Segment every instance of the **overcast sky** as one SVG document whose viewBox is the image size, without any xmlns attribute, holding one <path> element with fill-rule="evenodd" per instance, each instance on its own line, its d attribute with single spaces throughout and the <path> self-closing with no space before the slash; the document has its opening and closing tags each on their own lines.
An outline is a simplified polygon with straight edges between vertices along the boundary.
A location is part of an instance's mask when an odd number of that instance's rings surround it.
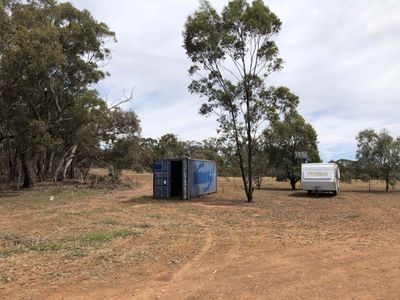
<svg viewBox="0 0 400 300">
<path fill-rule="evenodd" d="M 356 148 L 355 137 L 358 131 L 371 127 L 377 129 L 388 128 L 393 135 L 400 135 L 400 0 L 300 0 L 272 0 L 264 1 L 281 20 L 283 24 L 281 32 L 276 40 L 282 57 L 285 61 L 284 70 L 268 79 L 270 85 L 286 85 L 300 97 L 299 111 L 318 131 L 320 155 L 324 161 L 341 158 L 354 159 Z M 97 86 L 100 94 L 111 102 L 122 98 L 124 89 L 128 94 L 133 88 L 135 100 L 126 107 L 135 110 L 141 120 L 142 136 L 155 138 L 167 133 L 175 133 L 183 140 L 200 140 L 216 135 L 216 124 L 213 118 L 206 118 L 197 114 L 202 99 L 186 92 L 190 79 L 186 71 L 191 64 L 182 47 L 182 31 L 186 17 L 198 7 L 199 0 L 120 0 L 112 2 L 108 0 L 72 0 L 76 7 L 88 9 L 97 20 L 105 22 L 116 34 L 118 43 L 109 45 L 113 52 L 113 58 L 105 68 L 112 75 Z M 210 1 L 220 11 L 227 0 Z"/>
</svg>

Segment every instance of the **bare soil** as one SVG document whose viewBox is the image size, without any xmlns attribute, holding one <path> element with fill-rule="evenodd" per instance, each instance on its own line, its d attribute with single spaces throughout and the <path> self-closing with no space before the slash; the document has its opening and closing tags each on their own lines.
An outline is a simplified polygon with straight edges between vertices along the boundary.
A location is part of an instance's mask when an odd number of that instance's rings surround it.
<svg viewBox="0 0 400 300">
<path fill-rule="evenodd" d="M 220 178 L 218 194 L 187 201 L 174 199 L 160 201 L 152 199 L 151 173 L 143 175 L 124 173 L 124 181 L 130 183 L 130 188 L 108 189 L 102 188 L 94 189 L 78 186 L 40 186 L 31 191 L 0 191 L 0 299 L 7 299 L 400 299 L 400 190 L 393 189 L 384 194 L 384 183 L 372 182 L 372 191 L 368 193 L 368 183 L 342 184 L 342 191 L 335 197 L 324 195 L 316 197 L 301 191 L 290 191 L 288 183 L 277 183 L 271 179 L 265 179 L 261 190 L 255 191 L 255 203 L 247 204 L 238 178 Z"/>
</svg>

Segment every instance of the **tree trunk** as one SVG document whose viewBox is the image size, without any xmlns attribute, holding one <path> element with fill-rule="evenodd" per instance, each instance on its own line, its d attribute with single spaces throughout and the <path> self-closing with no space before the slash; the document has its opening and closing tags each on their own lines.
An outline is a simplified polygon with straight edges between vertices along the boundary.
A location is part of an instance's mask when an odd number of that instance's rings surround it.
<svg viewBox="0 0 400 300">
<path fill-rule="evenodd" d="M 248 130 L 248 140 L 249 138 L 248 147 L 248 183 L 247 202 L 249 203 L 253 202 L 253 179 L 252 181 L 253 175 L 253 168 L 252 161 L 253 157 L 252 153 L 253 149 L 251 134 L 250 130 Z"/>
<path fill-rule="evenodd" d="M 78 145 L 74 145 L 70 148 L 70 152 L 66 160 L 65 165 L 63 171 L 63 179 L 67 178 L 66 177 L 66 174 L 69 167 L 70 167 L 75 156 L 75 155 Z"/>
<path fill-rule="evenodd" d="M 9 182 L 13 182 L 15 180 L 16 174 L 15 162 L 15 158 L 12 157 L 11 151 L 9 151 L 8 154 L 9 173 Z"/>
<path fill-rule="evenodd" d="M 66 177 L 66 173 L 74 158 L 78 145 L 74 144 L 76 145 L 71 146 L 65 153 L 60 162 L 55 172 L 54 177 L 54 181 L 63 181 Z"/>
<path fill-rule="evenodd" d="M 249 202 L 250 202 L 248 196 L 248 185 L 244 168 L 244 164 L 243 157 L 241 150 L 239 138 L 239 134 L 237 129 L 236 118 L 233 112 L 231 111 L 232 120 L 234 128 L 234 135 L 236 144 L 236 148 L 237 154 L 239 158 L 239 163 L 241 174 L 242 179 L 243 181 L 244 187 L 248 201 Z"/>
<path fill-rule="evenodd" d="M 47 177 L 51 174 L 52 174 L 53 169 L 54 155 L 54 151 L 51 151 L 49 162 L 47 166 L 47 172 L 46 177 Z"/>
<path fill-rule="evenodd" d="M 37 175 L 40 181 L 44 181 L 46 177 L 45 175 L 45 171 L 44 162 L 45 158 L 44 154 L 40 154 L 38 157 L 37 162 Z"/>
<path fill-rule="evenodd" d="M 10 171 L 9 169 L 10 175 L 10 182 L 15 182 L 16 179 L 18 175 L 19 170 L 18 166 L 19 168 L 20 155 L 18 149 L 16 149 L 14 155 L 12 156 L 10 151 L 9 161 L 9 165 Z"/>
<path fill-rule="evenodd" d="M 386 181 L 385 179 L 386 183 L 386 191 L 387 193 L 389 189 L 389 185 L 390 179 L 389 172 L 387 172 L 386 175 Z"/>
<path fill-rule="evenodd" d="M 262 180 L 262 176 L 259 175 L 258 177 L 257 175 L 256 182 L 257 189 L 261 189 Z"/>
<path fill-rule="evenodd" d="M 22 188 L 31 188 L 34 186 L 34 182 L 32 174 L 32 170 L 28 156 L 26 152 L 22 152 L 21 155 L 21 164 L 24 178 Z"/>
<path fill-rule="evenodd" d="M 245 76 L 244 80 L 245 78 L 246 107 L 247 111 L 246 112 L 246 120 L 248 148 L 248 181 L 247 202 L 249 203 L 253 202 L 253 166 L 252 162 L 253 158 L 253 142 L 251 128 L 251 123 L 250 110 L 251 106 L 250 102 L 252 95 L 250 88 L 249 88 L 247 79 L 246 70 L 244 70 Z"/>
<path fill-rule="evenodd" d="M 75 164 L 73 159 L 70 166 L 69 175 L 69 177 L 70 179 L 74 179 L 75 177 Z"/>
<path fill-rule="evenodd" d="M 290 179 L 290 183 L 292 190 L 296 190 L 296 183 L 297 183 L 295 179 L 296 178 L 291 177 Z"/>
<path fill-rule="evenodd" d="M 109 176 L 110 176 L 113 183 L 119 183 L 120 181 L 121 171 L 115 168 L 112 164 L 108 164 Z"/>
</svg>

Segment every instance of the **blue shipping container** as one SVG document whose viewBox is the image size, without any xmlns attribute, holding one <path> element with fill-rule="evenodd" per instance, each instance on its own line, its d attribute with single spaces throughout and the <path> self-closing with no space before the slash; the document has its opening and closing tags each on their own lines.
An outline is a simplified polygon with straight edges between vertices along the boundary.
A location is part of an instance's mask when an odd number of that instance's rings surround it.
<svg viewBox="0 0 400 300">
<path fill-rule="evenodd" d="M 213 161 L 189 159 L 163 159 L 154 161 L 153 186 L 153 194 L 154 198 L 163 198 L 178 197 L 182 199 L 188 199 L 217 192 L 217 172 L 216 163 Z"/>
</svg>

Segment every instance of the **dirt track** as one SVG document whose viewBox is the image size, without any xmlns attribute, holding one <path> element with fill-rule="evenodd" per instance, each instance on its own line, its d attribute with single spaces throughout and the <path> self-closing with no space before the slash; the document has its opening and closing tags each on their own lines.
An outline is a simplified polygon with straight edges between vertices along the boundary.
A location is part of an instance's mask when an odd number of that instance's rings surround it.
<svg viewBox="0 0 400 300">
<path fill-rule="evenodd" d="M 11 282 L 0 282 L 0 298 L 65 299 L 243 299 L 338 299 L 400 299 L 400 193 L 393 191 L 389 193 L 344 192 L 335 197 L 308 197 L 305 193 L 283 190 L 287 187 L 273 182 L 266 185 L 275 189 L 256 191 L 256 204 L 248 205 L 243 201 L 242 190 L 232 187 L 232 182 L 220 181 L 219 194 L 192 201 L 156 201 L 147 196 L 151 196 L 151 181 L 149 176 L 139 176 L 141 187 L 135 190 L 113 192 L 80 201 L 53 204 L 52 210 L 58 226 L 65 226 L 63 230 L 79 232 L 88 228 L 100 228 L 98 224 L 105 218 L 111 218 L 126 228 L 140 228 L 140 234 L 89 245 L 83 256 L 70 258 L 70 252 L 76 249 L 67 242 L 62 250 L 51 252 L 25 252 L 0 259 L 0 276 L 12 278 Z M 52 237 L 52 233 L 41 229 L 40 221 L 54 219 L 40 206 L 32 210 L 20 208 L 2 219 L 5 233 L 17 228 L 17 234 Z M 68 211 L 80 223 L 70 224 L 62 216 L 61 211 Z M 0 203 L 0 213 L 5 217 L 7 206 Z M 347 185 L 344 189 L 361 189 L 356 185 Z M 61 270 L 66 276 L 56 276 Z M 21 220 L 30 214 L 32 218 Z"/>
</svg>

